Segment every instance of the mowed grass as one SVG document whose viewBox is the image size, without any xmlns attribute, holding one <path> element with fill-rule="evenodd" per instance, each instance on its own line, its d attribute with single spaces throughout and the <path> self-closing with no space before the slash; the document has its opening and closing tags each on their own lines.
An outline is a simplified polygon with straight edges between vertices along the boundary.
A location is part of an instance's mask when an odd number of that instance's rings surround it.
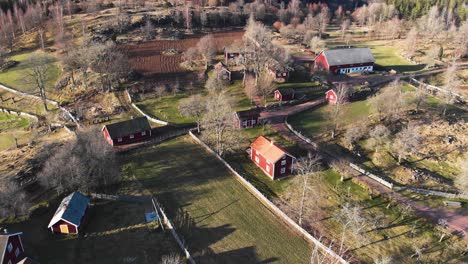
<svg viewBox="0 0 468 264">
<path fill-rule="evenodd" d="M 237 181 L 220 162 L 189 138 L 185 137 L 169 141 L 160 145 L 144 149 L 122 158 L 123 169 L 126 174 L 133 174 L 141 181 L 144 186 L 157 196 L 169 214 L 175 221 L 196 261 L 200 263 L 309 263 L 309 247 L 303 239 L 290 232 L 283 224 Z"/>
<path fill-rule="evenodd" d="M 318 108 L 315 108 L 292 116 L 288 118 L 288 122 L 298 131 L 311 138 L 318 138 L 325 134 L 329 135 L 332 122 L 328 114 L 334 105 L 325 105 Z M 343 108 L 340 120 L 343 127 L 354 122 L 358 122 L 360 119 L 365 118 L 369 115 L 370 111 L 367 101 L 363 100 L 364 101 L 357 101 L 346 104 Z"/>
<path fill-rule="evenodd" d="M 193 118 L 187 117 L 180 114 L 179 109 L 180 102 L 184 99 L 190 96 L 186 93 L 180 93 L 174 96 L 166 96 L 159 98 L 145 100 L 141 102 L 135 104 L 146 113 L 158 119 L 166 121 L 173 123 L 191 123 L 195 121 Z"/>
<path fill-rule="evenodd" d="M 48 208 L 39 209 L 26 221 L 8 225 L 9 230 L 23 232 L 23 244 L 29 256 L 42 263 L 56 264 L 63 263 L 77 264 L 86 263 L 102 263 L 106 264 L 123 263 L 159 263 L 162 256 L 174 253 L 182 255 L 170 232 L 165 232 L 160 229 L 155 229 L 155 224 L 145 224 L 144 213 L 151 211 L 151 203 L 138 203 L 98 201 L 93 201 L 86 219 L 81 228 L 81 236 L 71 235 L 67 236 L 53 233 L 47 227 L 61 199 L 53 199 Z"/>
<path fill-rule="evenodd" d="M 24 144 L 29 140 L 30 136 L 30 132 L 25 130 L 31 122 L 27 119 L 16 115 L 5 114 L 7 113 L 0 112 L 0 151 L 7 149 L 11 147 L 15 146 L 15 138 L 19 139 L 18 140 L 18 144 Z"/>
<path fill-rule="evenodd" d="M 26 76 L 31 68 L 31 66 L 28 60 L 30 56 L 34 56 L 34 52 L 26 52 L 11 56 L 10 60 L 18 61 L 19 63 L 15 66 L 11 68 L 0 73 L 0 83 L 1 83 L 12 88 L 20 90 L 25 92 L 37 94 L 38 93 L 31 82 L 27 80 Z M 49 65 L 48 76 L 48 80 L 46 83 L 46 89 L 50 92 L 54 92 L 54 87 L 57 80 L 60 75 L 60 70 L 54 57 L 50 56 L 52 60 Z"/>
<path fill-rule="evenodd" d="M 11 110 L 20 111 L 37 115 L 43 116 L 46 114 L 42 100 L 28 97 L 17 94 L 12 93 L 5 90 L 0 90 L 0 96 L 2 100 L 0 102 L 0 107 Z M 54 105 L 48 103 L 48 109 L 51 110 L 58 108 Z"/>
</svg>

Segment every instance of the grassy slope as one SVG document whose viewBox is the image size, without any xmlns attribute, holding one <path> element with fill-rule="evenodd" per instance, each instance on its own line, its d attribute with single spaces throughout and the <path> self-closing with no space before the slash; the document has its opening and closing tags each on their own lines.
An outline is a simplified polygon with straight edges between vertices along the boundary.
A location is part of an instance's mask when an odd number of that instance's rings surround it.
<svg viewBox="0 0 468 264">
<path fill-rule="evenodd" d="M 4 150 L 11 147 L 15 145 L 15 137 L 19 138 L 18 139 L 18 143 L 21 144 L 25 143 L 29 137 L 30 133 L 24 130 L 29 124 L 29 120 L 25 118 L 19 117 L 15 115 L 11 115 L 1 112 L 0 113 L 0 151 Z"/>
<path fill-rule="evenodd" d="M 124 171 L 135 174 L 147 188 L 157 195 L 171 216 L 176 215 L 177 209 L 181 208 L 188 213 L 192 225 L 181 229 L 191 251 L 196 254 L 199 262 L 208 263 L 258 263 L 266 260 L 275 261 L 279 263 L 307 263 L 309 249 L 305 241 L 286 230 L 285 226 L 278 221 L 275 216 L 264 207 L 240 184 L 229 174 L 225 167 L 200 147 L 188 139 L 184 138 L 170 141 L 155 147 L 145 149 L 124 158 Z M 212 250 L 212 254 L 205 253 Z"/>
<path fill-rule="evenodd" d="M 0 72 L 0 83 L 2 83 L 13 88 L 30 93 L 38 93 L 34 89 L 32 84 L 26 82 L 25 79 L 26 71 L 31 67 L 28 64 L 28 58 L 34 52 L 27 52 L 14 55 L 9 59 L 17 61 L 20 63 L 18 65 L 3 72 Z M 55 61 L 50 64 L 49 72 L 50 78 L 46 84 L 46 88 L 50 91 L 49 92 L 53 91 L 55 83 L 60 75 L 60 69 Z"/>
<path fill-rule="evenodd" d="M 9 92 L 4 90 L 0 90 L 0 95 L 3 99 L 0 103 L 0 107 L 12 110 L 18 110 L 24 112 L 31 113 L 37 115 L 46 115 L 43 103 L 40 99 L 36 99 L 30 98 Z M 56 109 L 56 106 L 49 103 L 48 108 L 49 110 Z M 14 98 L 15 102 L 12 102 Z"/>
</svg>

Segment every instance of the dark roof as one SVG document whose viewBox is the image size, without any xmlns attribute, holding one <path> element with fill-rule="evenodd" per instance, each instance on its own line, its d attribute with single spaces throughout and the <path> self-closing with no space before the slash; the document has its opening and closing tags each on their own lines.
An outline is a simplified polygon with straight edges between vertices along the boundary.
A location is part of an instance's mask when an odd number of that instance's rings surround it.
<svg viewBox="0 0 468 264">
<path fill-rule="evenodd" d="M 281 88 L 276 91 L 278 91 L 283 95 L 293 94 L 295 93 L 295 89 L 293 88 Z"/>
<path fill-rule="evenodd" d="M 260 111 L 256 108 L 251 109 L 242 111 L 240 111 L 236 112 L 237 117 L 240 119 L 252 118 L 256 118 L 260 117 Z"/>
<path fill-rule="evenodd" d="M 222 62 L 218 62 L 214 67 L 214 69 L 218 72 L 222 71 L 220 70 L 225 70 L 230 71 L 227 66 L 223 63 Z"/>
<path fill-rule="evenodd" d="M 323 53 L 325 56 L 330 67 L 331 66 L 344 65 L 351 64 L 364 63 L 375 62 L 375 60 L 370 49 L 371 48 L 345 48 L 341 49 L 336 49 L 324 50 Z"/>
<path fill-rule="evenodd" d="M 60 205 L 54 215 L 54 216 L 49 224 L 48 228 L 52 227 L 56 223 L 61 220 L 64 220 L 74 225 L 79 226 L 89 204 L 90 200 L 89 198 L 78 192 L 74 192 L 68 196 L 63 199 Z"/>
<path fill-rule="evenodd" d="M 105 126 L 109 134 L 109 135 L 112 139 L 121 138 L 125 136 L 128 136 L 132 134 L 140 133 L 146 131 L 151 130 L 151 127 L 147 118 L 145 117 L 140 117 L 136 118 L 120 122 L 111 124 Z"/>
</svg>

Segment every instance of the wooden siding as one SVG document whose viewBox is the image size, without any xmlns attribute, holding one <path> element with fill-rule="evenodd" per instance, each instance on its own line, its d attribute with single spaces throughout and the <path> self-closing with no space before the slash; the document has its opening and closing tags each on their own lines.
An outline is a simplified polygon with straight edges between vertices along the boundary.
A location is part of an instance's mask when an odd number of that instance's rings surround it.
<svg viewBox="0 0 468 264">
<path fill-rule="evenodd" d="M 54 233 L 73 234 L 77 234 L 78 232 L 78 228 L 75 226 L 63 220 L 60 220 L 60 221 L 53 225 L 51 228 Z M 64 227 L 65 226 L 66 226 L 68 231 L 68 233 L 63 229 Z"/>
<path fill-rule="evenodd" d="M 293 163 L 294 159 L 290 156 L 286 154 L 279 160 L 275 163 L 271 163 L 267 161 L 261 153 L 254 149 L 251 149 L 251 159 L 258 167 L 262 169 L 264 173 L 271 177 L 273 180 L 288 176 L 292 173 Z M 284 168 L 284 172 L 282 174 L 282 168 Z"/>
<path fill-rule="evenodd" d="M 107 128 L 104 128 L 103 131 L 104 136 L 109 143 L 110 144 L 114 146 L 115 145 L 120 145 L 127 144 L 133 142 L 139 141 L 151 137 L 151 130 L 144 131 L 145 135 L 141 135 L 143 134 L 143 132 L 129 135 L 121 138 L 121 140 L 120 142 L 118 138 L 112 139 L 109 135 Z M 133 135 L 133 138 L 130 137 Z"/>
<path fill-rule="evenodd" d="M 2 264 L 8 264 L 9 260 L 12 263 L 16 263 L 20 261 L 24 252 L 24 248 L 23 248 L 20 235 L 9 236 L 5 251 L 5 255 L 3 256 L 3 260 Z M 8 246 L 11 242 L 12 247 L 11 251 L 8 250 Z M 18 248 L 19 252 L 18 256 L 16 256 L 16 252 Z"/>
</svg>

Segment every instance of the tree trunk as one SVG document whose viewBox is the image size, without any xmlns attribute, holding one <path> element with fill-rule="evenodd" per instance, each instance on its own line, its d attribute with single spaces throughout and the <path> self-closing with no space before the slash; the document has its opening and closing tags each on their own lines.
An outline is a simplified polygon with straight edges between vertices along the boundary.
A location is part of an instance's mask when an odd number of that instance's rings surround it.
<svg viewBox="0 0 468 264">
<path fill-rule="evenodd" d="M 197 121 L 197 131 L 199 135 L 200 133 L 200 121 Z"/>
</svg>

